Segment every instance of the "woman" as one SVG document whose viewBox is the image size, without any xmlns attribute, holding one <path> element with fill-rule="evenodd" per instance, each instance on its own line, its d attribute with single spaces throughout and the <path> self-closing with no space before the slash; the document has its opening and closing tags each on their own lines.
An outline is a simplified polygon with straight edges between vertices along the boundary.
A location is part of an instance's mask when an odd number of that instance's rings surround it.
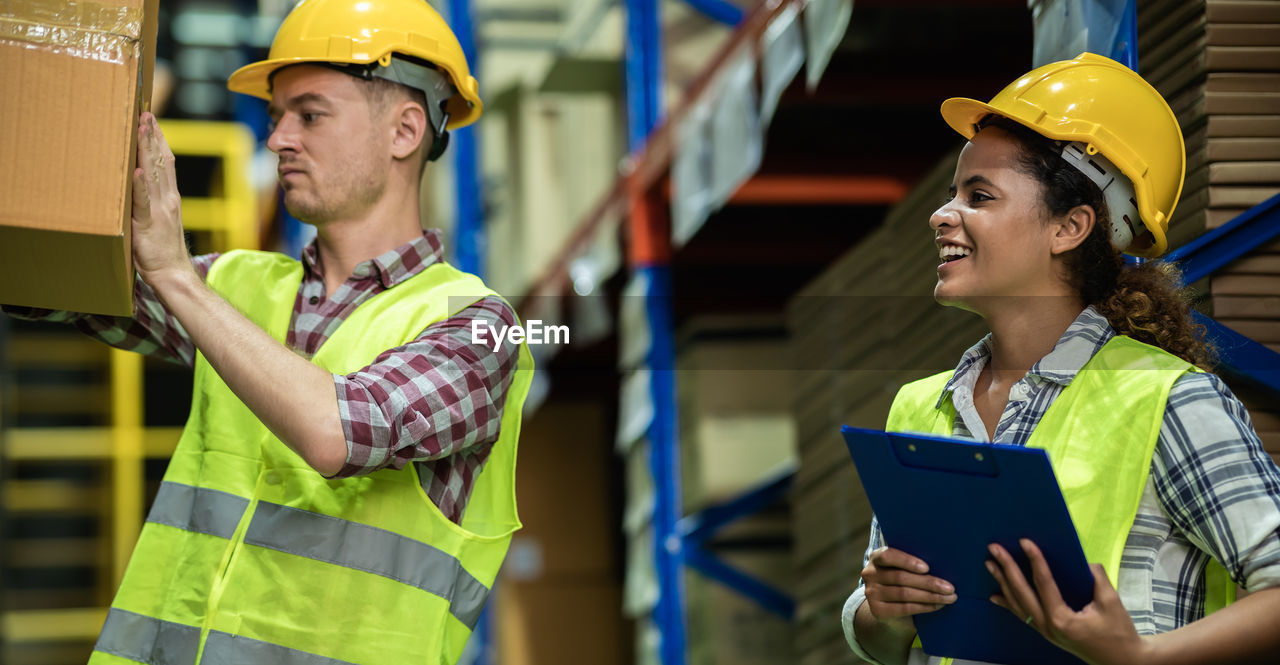
<svg viewBox="0 0 1280 665">
<path fill-rule="evenodd" d="M 1027 581 L 1009 551 L 992 544 L 988 568 L 1003 593 L 992 598 L 1053 642 L 1092 664 L 1278 662 L 1280 651 L 1280 473 L 1264 451 L 1243 406 L 1208 368 L 1213 356 L 1193 323 L 1173 270 L 1156 263 L 1125 267 L 1120 252 L 1151 257 L 1164 253 L 1169 219 L 1181 191 L 1185 152 L 1176 119 L 1160 95 L 1134 72 L 1106 58 L 1084 53 L 1077 58 L 1040 67 L 1012 84 L 988 103 L 952 98 L 941 107 L 945 120 L 969 140 L 957 163 L 950 199 L 930 217 L 941 261 L 934 296 L 939 303 L 975 312 L 985 319 L 992 333 L 965 353 L 955 371 L 906 385 L 895 400 L 886 429 L 940 434 L 1048 449 L 1095 578 L 1094 601 L 1077 613 L 1062 602 L 1043 556 L 1031 541 L 1021 541 L 1034 578 Z M 946 662 L 920 649 L 912 617 L 956 602 L 953 585 L 929 574 L 928 563 L 884 544 L 875 521 L 859 587 L 846 604 L 843 619 L 850 645 L 862 657 L 889 664 Z M 1251 593 L 1233 603 L 1237 583 Z"/>
</svg>

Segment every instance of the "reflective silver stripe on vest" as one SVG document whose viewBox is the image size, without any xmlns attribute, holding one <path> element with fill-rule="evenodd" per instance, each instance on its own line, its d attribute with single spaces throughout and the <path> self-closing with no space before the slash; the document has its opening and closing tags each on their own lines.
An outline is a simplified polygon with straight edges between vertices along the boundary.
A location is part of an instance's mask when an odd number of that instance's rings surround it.
<svg viewBox="0 0 1280 665">
<path fill-rule="evenodd" d="M 201 665 L 245 665 L 250 664 L 293 665 L 355 665 L 351 662 L 326 657 L 242 636 L 234 635 L 219 631 L 211 631 L 208 636 L 201 659 Z"/>
<path fill-rule="evenodd" d="M 488 588 L 466 571 L 455 557 L 430 545 L 381 529 L 333 517 L 267 502 L 260 501 L 245 536 L 245 542 L 251 544 L 384 576 L 439 596 L 450 602 L 450 612 L 468 628 L 474 629 L 488 594 Z"/>
<path fill-rule="evenodd" d="M 233 535 L 250 500 L 226 492 L 166 481 L 161 484 L 147 521 L 176 527 L 182 529 L 229 539 Z"/>
<path fill-rule="evenodd" d="M 94 650 L 153 665 L 191 665 L 195 663 L 201 628 L 162 620 L 111 607 Z"/>
</svg>

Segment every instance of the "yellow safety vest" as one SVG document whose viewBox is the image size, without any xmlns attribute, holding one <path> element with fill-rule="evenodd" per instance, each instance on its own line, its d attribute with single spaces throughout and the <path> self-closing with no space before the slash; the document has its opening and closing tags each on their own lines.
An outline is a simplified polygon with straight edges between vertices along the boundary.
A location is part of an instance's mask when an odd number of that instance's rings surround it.
<svg viewBox="0 0 1280 665">
<path fill-rule="evenodd" d="M 1160 349 L 1123 336 L 1115 336 L 1100 349 L 1053 402 L 1025 445 L 1047 451 L 1088 562 L 1102 564 L 1113 585 L 1118 585 L 1121 557 L 1145 489 L 1171 386 L 1185 373 L 1196 369 L 1192 365 Z M 956 414 L 952 400 L 940 398 L 953 372 L 946 372 L 910 383 L 900 389 L 891 408 L 885 430 L 952 436 Z M 1236 588 L 1221 565 L 1213 559 L 1206 569 L 1206 615 L 1234 601 Z"/>
<path fill-rule="evenodd" d="M 273 435 L 231 391 L 202 356 L 197 356 L 192 410 L 93 653 L 90 664 L 217 665 L 272 663 L 299 665 L 455 663 L 483 607 L 513 533 L 519 526 L 514 493 L 516 446 L 533 364 L 528 349 L 521 345 L 517 371 L 505 399 L 500 434 L 476 483 L 461 526 L 447 519 L 425 493 L 413 464 L 352 478 L 325 479 Z M 360 304 L 311 360 L 332 373 L 346 374 L 368 365 L 382 352 L 413 340 L 427 325 L 445 319 L 492 292 L 476 277 L 439 263 Z M 217 259 L 208 276 L 208 284 L 275 339 L 284 342 L 302 275 L 301 263 L 278 254 L 235 250 Z"/>
</svg>

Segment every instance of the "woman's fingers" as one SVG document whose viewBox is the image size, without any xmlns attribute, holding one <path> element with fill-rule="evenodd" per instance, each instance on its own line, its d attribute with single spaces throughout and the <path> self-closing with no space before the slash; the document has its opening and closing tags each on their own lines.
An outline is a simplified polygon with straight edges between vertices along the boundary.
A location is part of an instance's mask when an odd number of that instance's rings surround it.
<svg viewBox="0 0 1280 665">
<path fill-rule="evenodd" d="M 986 567 L 997 583 L 1001 591 L 999 595 L 993 596 L 988 600 L 999 606 L 1003 607 L 1022 619 L 1026 619 L 1027 613 L 1016 600 L 1007 579 L 999 565 L 992 561 L 986 561 Z"/>
<path fill-rule="evenodd" d="M 940 596 L 954 595 L 954 587 L 944 580 L 931 576 L 918 574 L 898 569 L 876 569 L 875 581 L 881 584 L 917 589 Z"/>
<path fill-rule="evenodd" d="M 893 568 L 911 571 L 920 574 L 926 574 L 929 569 L 927 564 L 922 560 L 903 551 L 888 547 L 881 547 L 871 553 L 870 562 L 880 568 Z"/>
<path fill-rule="evenodd" d="M 942 595 L 918 588 L 868 583 L 865 592 L 873 615 L 879 618 L 901 617 L 935 611 L 956 601 L 956 595 Z"/>
<path fill-rule="evenodd" d="M 865 583 L 866 594 L 872 614 L 879 618 L 899 617 L 931 612 L 954 602 L 957 598 L 954 587 L 944 580 L 927 575 L 928 567 L 925 562 L 904 552 L 886 547 L 873 552 L 862 575 Z"/>
<path fill-rule="evenodd" d="M 1020 544 L 1029 559 L 1036 591 L 1040 604 L 1047 614 L 1067 606 L 1053 577 L 1046 559 L 1034 542 L 1028 539 L 1020 539 Z"/>
<path fill-rule="evenodd" d="M 1020 619 L 1034 623 L 1038 629 L 1044 626 L 1044 613 L 1035 592 L 1025 578 L 1018 564 L 1006 550 L 997 544 L 991 544 L 989 549 L 1000 574 L 997 578 L 1009 607 Z"/>
<path fill-rule="evenodd" d="M 950 603 L 956 601 L 956 595 L 936 592 L 929 588 L 921 588 L 913 586 L 896 585 L 882 582 L 878 584 L 874 594 L 876 598 L 885 602 L 932 604 L 938 605 Z M 872 595 L 869 591 L 868 596 Z"/>
</svg>

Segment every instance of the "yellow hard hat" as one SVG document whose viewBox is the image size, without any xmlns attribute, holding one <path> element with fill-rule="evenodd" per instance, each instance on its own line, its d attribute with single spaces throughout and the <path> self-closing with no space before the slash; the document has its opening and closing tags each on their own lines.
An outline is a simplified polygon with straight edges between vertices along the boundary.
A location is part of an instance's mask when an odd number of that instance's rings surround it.
<svg viewBox="0 0 1280 665">
<path fill-rule="evenodd" d="M 321 63 L 390 65 L 392 54 L 402 54 L 431 63 L 448 77 L 457 92 L 447 101 L 448 129 L 471 125 L 483 112 L 477 81 L 470 74 L 465 56 L 455 35 L 440 15 L 424 0 L 303 0 L 287 15 L 274 39 L 267 59 L 242 67 L 231 75 L 227 85 L 230 90 L 270 100 L 270 75 L 277 70 L 289 65 L 311 62 Z"/>
<path fill-rule="evenodd" d="M 1140 219 L 1153 238 L 1148 247 L 1137 243 L 1124 251 L 1138 256 L 1155 257 L 1166 252 L 1169 221 L 1181 193 L 1185 172 L 1185 148 L 1181 130 L 1172 110 L 1160 94 L 1134 71 L 1111 59 L 1091 53 L 1082 53 L 1074 59 L 1050 63 L 1027 73 L 999 92 L 988 104 L 965 98 L 951 98 L 942 103 L 941 112 L 948 125 L 967 138 L 973 137 L 981 120 L 989 114 L 1006 117 L 1052 140 L 1083 143 L 1088 154 L 1100 154 L 1121 171 L 1132 184 Z"/>
</svg>

